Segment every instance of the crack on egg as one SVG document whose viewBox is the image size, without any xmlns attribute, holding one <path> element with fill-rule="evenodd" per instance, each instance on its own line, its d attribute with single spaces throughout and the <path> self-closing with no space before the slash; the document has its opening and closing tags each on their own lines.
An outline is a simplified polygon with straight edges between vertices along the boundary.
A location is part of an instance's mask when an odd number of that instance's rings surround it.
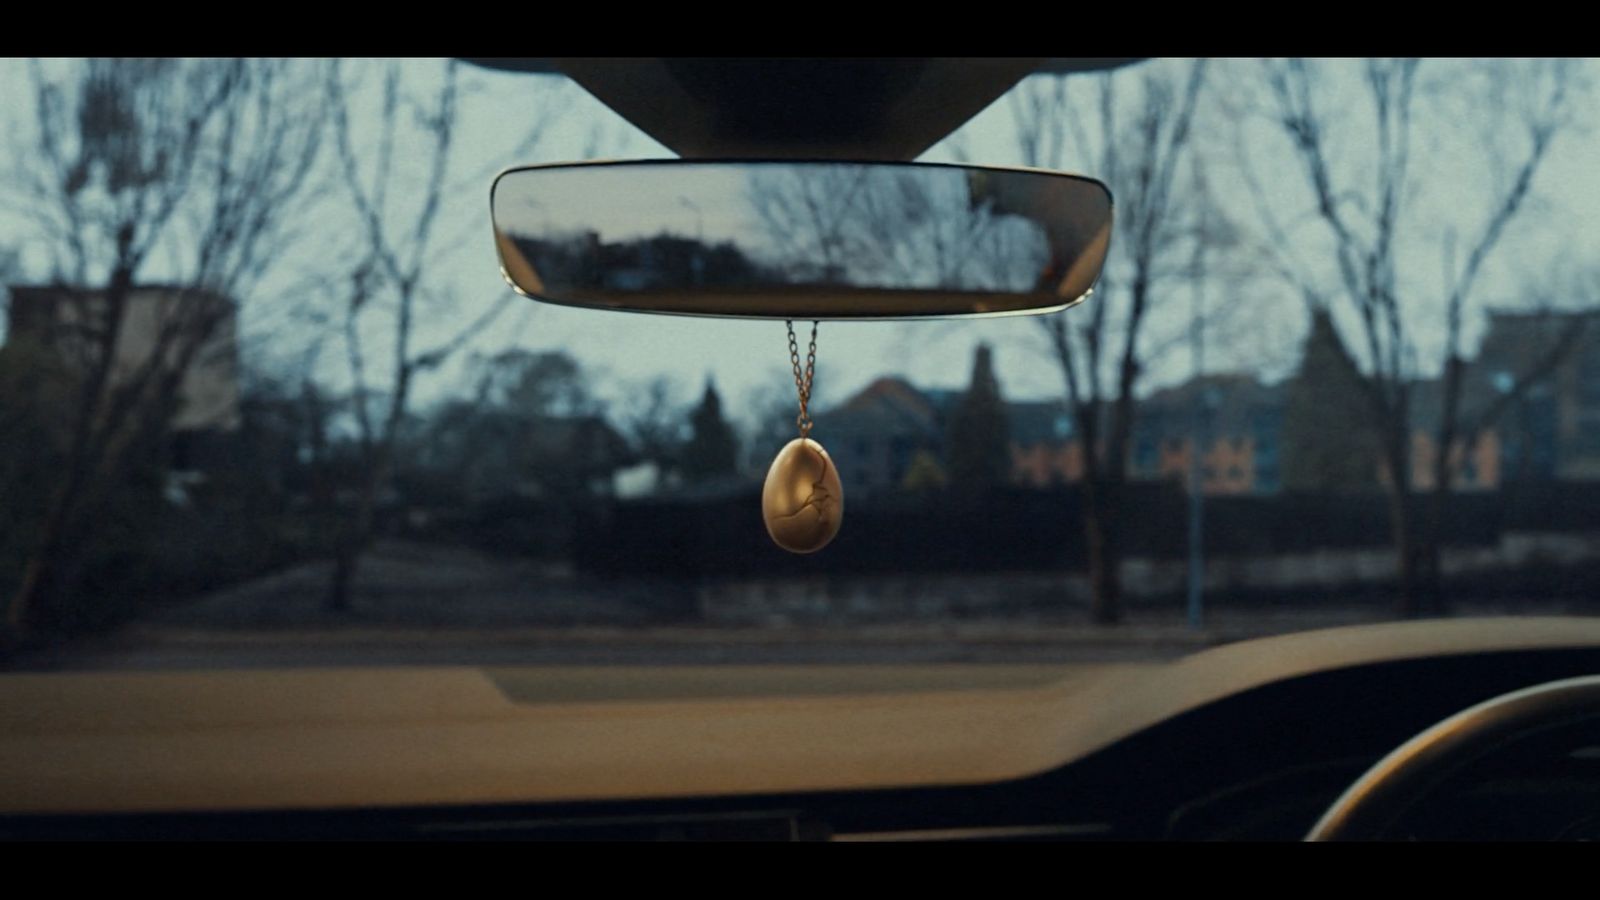
<svg viewBox="0 0 1600 900">
<path fill-rule="evenodd" d="M 826 521 L 828 517 L 828 504 L 831 499 L 826 487 L 825 482 L 829 468 L 824 458 L 822 472 L 812 486 L 812 491 L 795 511 L 775 518 L 780 520 L 792 518 L 813 507 L 821 521 Z"/>
</svg>

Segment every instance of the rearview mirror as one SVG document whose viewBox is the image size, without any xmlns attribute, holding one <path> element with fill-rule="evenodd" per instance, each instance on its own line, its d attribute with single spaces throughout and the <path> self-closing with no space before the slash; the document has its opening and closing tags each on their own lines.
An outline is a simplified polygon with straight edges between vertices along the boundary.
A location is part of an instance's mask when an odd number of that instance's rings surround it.
<svg viewBox="0 0 1600 900">
<path fill-rule="evenodd" d="M 1107 187 L 1094 179 L 1038 170 L 914 163 L 673 161 L 538 165 L 504 172 L 495 181 L 490 201 L 502 271 L 513 288 L 535 299 L 563 305 L 672 314 L 785 319 L 915 318 L 1047 313 L 1086 298 L 1101 271 L 1111 234 L 1112 204 Z"/>
</svg>

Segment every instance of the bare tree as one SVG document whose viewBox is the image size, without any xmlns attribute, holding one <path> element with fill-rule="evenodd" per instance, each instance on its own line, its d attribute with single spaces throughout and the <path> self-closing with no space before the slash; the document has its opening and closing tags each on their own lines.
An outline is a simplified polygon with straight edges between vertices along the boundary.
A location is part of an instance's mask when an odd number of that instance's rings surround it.
<svg viewBox="0 0 1600 900">
<path fill-rule="evenodd" d="M 1438 175 L 1415 164 L 1414 150 L 1432 137 L 1443 116 L 1418 116 L 1444 94 L 1419 90 L 1420 59 L 1372 59 L 1359 64 L 1365 120 L 1347 128 L 1330 109 L 1326 91 L 1333 77 L 1329 65 L 1293 59 L 1263 62 L 1267 118 L 1286 139 L 1311 196 L 1309 218 L 1319 224 L 1331 249 L 1332 287 L 1313 262 L 1284 253 L 1278 269 L 1312 305 L 1342 306 L 1356 323 L 1364 405 L 1390 500 L 1390 523 L 1398 559 L 1398 613 L 1409 616 L 1440 608 L 1440 530 L 1445 504 L 1456 474 L 1454 447 L 1482 423 L 1464 423 L 1462 401 L 1467 367 L 1462 328 L 1479 301 L 1484 270 L 1501 248 L 1510 225 L 1527 206 L 1534 181 L 1571 112 L 1571 62 L 1549 61 L 1498 66 L 1490 93 L 1477 92 L 1472 113 L 1486 125 L 1485 145 L 1497 150 L 1486 177 L 1449 185 L 1450 192 L 1483 200 L 1475 221 L 1462 226 L 1472 205 L 1453 203 L 1455 218 L 1440 240 L 1444 265 L 1436 304 L 1417 296 L 1416 254 L 1402 252 L 1406 242 L 1430 237 L 1418 207 L 1419 188 Z M 1439 416 L 1433 437 L 1432 498 L 1420 520 L 1413 508 L 1413 436 L 1417 419 L 1414 385 L 1422 373 L 1423 337 L 1433 329 L 1443 333 Z M 1568 351 L 1576 336 L 1556 340 L 1538 363 L 1517 375 L 1512 397 L 1549 372 L 1554 356 Z M 1335 157 L 1335 135 L 1343 148 L 1355 144 L 1365 163 L 1341 168 Z M 1278 219 L 1268 217 L 1269 243 L 1283 247 L 1297 243 Z"/>
<path fill-rule="evenodd" d="M 1107 181 L 1117 201 L 1111 253 L 1094 297 L 1083 307 L 1037 319 L 1060 369 L 1084 457 L 1083 505 L 1093 621 L 1104 624 L 1117 623 L 1121 614 L 1121 532 L 1118 514 L 1128 476 L 1128 458 L 1141 376 L 1153 350 L 1152 310 L 1170 297 L 1193 254 L 1183 250 L 1197 238 L 1189 201 L 1197 197 L 1186 161 L 1192 151 L 1191 136 L 1208 65 L 1200 59 L 1177 66 L 1153 65 L 1126 76 L 1097 75 L 1087 104 L 1062 78 L 1032 79 L 1012 94 L 1018 146 L 1026 164 L 1059 169 L 1072 158 Z M 1084 109 L 1093 109 L 1092 126 L 1075 117 Z"/>
<path fill-rule="evenodd" d="M 843 281 L 850 264 L 863 254 L 862 237 L 858 232 L 857 196 L 870 178 L 866 168 L 838 167 L 798 170 L 783 167 L 755 173 L 748 179 L 748 194 L 766 236 L 773 243 L 778 263 L 795 276 Z"/>
<path fill-rule="evenodd" d="M 491 354 L 473 354 L 467 365 L 472 391 L 443 401 L 413 422 L 402 437 L 408 467 L 434 472 L 442 484 L 454 485 L 458 495 L 473 502 L 530 490 L 556 495 L 583 489 L 607 461 L 575 441 L 590 432 L 605 406 L 590 392 L 590 376 L 577 361 L 562 351 L 532 351 L 515 347 Z"/>
<path fill-rule="evenodd" d="M 441 217 L 454 151 L 461 88 L 457 62 L 447 62 L 437 87 L 425 92 L 412 84 L 401 61 L 374 62 L 355 72 L 337 61 L 328 66 L 325 82 L 341 181 L 358 220 L 356 261 L 345 277 L 337 305 L 352 390 L 352 408 L 361 462 L 348 522 L 334 543 L 334 569 L 326 605 L 335 611 L 351 608 L 351 587 L 360 558 L 372 541 L 378 496 L 393 474 L 397 446 L 417 378 L 439 368 L 501 316 L 517 299 L 506 291 L 445 338 L 424 344 L 417 328 L 427 310 L 449 307 L 450 296 L 437 277 L 440 259 L 458 246 L 461 236 L 450 234 Z M 376 74 L 374 125 L 358 134 L 351 118 L 366 76 Z M 374 343 L 383 343 L 381 358 L 374 359 Z M 529 135 L 542 134 L 543 124 L 536 122 Z"/>
<path fill-rule="evenodd" d="M 658 375 L 630 391 L 621 416 L 623 430 L 641 459 L 657 464 L 663 471 L 676 466 L 685 439 L 686 405 L 680 397 L 677 382 L 665 375 Z"/>
<path fill-rule="evenodd" d="M 746 448 L 742 468 L 748 473 L 765 476 L 774 456 L 791 440 L 797 436 L 796 415 L 798 409 L 793 377 L 784 372 L 747 389 L 732 408 L 737 409 L 740 443 Z"/>
<path fill-rule="evenodd" d="M 973 204 L 969 181 L 953 170 L 890 171 L 863 166 L 793 168 L 780 167 L 752 174 L 747 183 L 748 197 L 777 264 L 796 277 L 893 288 L 1000 289 L 1030 289 L 1034 286 L 1009 284 L 1018 271 L 1031 271 L 1029 264 L 1018 265 L 1008 241 L 1016 236 L 1004 220 Z M 1045 255 L 1036 228 L 1016 228 L 1036 240 L 1029 248 Z"/>
<path fill-rule="evenodd" d="M 17 588 L 7 607 L 6 626 L 18 632 L 41 597 L 69 595 L 80 549 L 96 527 L 93 512 L 118 483 L 133 450 L 162 435 L 177 411 L 180 385 L 207 352 L 229 352 L 232 343 L 220 331 L 234 320 L 236 300 L 259 286 L 284 247 L 297 237 L 296 212 L 319 148 L 320 119 L 303 65 L 278 60 L 158 60 L 94 59 L 56 68 L 36 61 L 30 66 L 35 121 L 12 129 L 29 142 L 12 155 L 19 165 L 11 182 L 50 257 L 49 324 L 41 332 L 54 353 L 63 355 L 73 382 L 56 474 Z M 168 285 L 145 304 L 144 334 L 135 342 L 128 333 L 137 291 L 154 277 Z"/>
</svg>

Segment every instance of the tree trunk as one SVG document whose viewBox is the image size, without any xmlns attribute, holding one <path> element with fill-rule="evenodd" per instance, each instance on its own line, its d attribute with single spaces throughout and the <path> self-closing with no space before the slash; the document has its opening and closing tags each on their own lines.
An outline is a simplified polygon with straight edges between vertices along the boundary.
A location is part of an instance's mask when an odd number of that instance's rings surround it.
<svg viewBox="0 0 1600 900">
<path fill-rule="evenodd" d="M 1085 478 L 1083 507 L 1089 581 L 1091 594 L 1090 619 L 1096 624 L 1111 626 L 1121 620 L 1120 546 L 1117 537 L 1117 524 L 1115 520 L 1116 497 L 1110 483 L 1097 478 Z"/>
<path fill-rule="evenodd" d="M 1443 523 L 1450 491 L 1448 483 L 1436 483 L 1430 492 L 1418 531 L 1415 549 L 1416 560 L 1415 585 L 1417 614 L 1422 615 L 1441 615 L 1446 611 L 1442 577 Z"/>
<path fill-rule="evenodd" d="M 1391 540 L 1396 553 L 1397 573 L 1395 612 L 1399 618 L 1416 618 L 1422 613 L 1422 598 L 1420 592 L 1419 549 L 1417 521 L 1411 504 L 1412 490 L 1410 443 L 1406 416 L 1386 412 L 1386 420 L 1380 432 L 1380 453 L 1388 476 L 1385 482 L 1388 505 Z"/>
<path fill-rule="evenodd" d="M 332 578 L 325 606 L 331 612 L 344 613 L 352 609 L 351 586 L 359 564 L 360 549 L 352 544 L 341 546 L 335 558 Z"/>
<path fill-rule="evenodd" d="M 29 613 L 58 583 L 57 573 L 70 565 L 75 542 L 68 539 L 68 532 L 83 515 L 84 497 L 94 470 L 89 426 L 95 410 L 80 413 L 79 419 L 86 424 L 75 433 L 62 481 L 52 498 L 41 526 L 38 546 L 26 559 L 21 580 L 8 605 L 5 621 L 6 628 L 19 635 L 26 631 Z"/>
<path fill-rule="evenodd" d="M 60 553 L 60 537 L 67 507 L 63 500 L 58 500 L 51 508 L 43 530 L 42 541 L 38 549 L 26 558 L 21 579 L 8 604 L 4 628 L 9 634 L 19 637 L 26 632 L 28 611 L 35 607 L 52 579 L 56 560 Z"/>
<path fill-rule="evenodd" d="M 105 321 L 96 342 L 95 356 L 78 391 L 62 478 L 41 524 L 39 548 L 26 559 L 21 580 L 8 605 L 5 618 L 5 629 L 20 636 L 25 630 L 29 611 L 46 592 L 63 555 L 70 552 L 70 543 L 63 539 L 78 510 L 78 503 L 95 466 L 96 432 L 112 377 L 116 351 L 124 325 L 127 301 L 135 280 L 132 268 L 125 262 L 133 235 L 125 230 L 118 235 L 118 264 L 112 273 L 104 293 Z M 81 295 L 62 298 L 78 301 L 86 322 L 92 313 Z"/>
<path fill-rule="evenodd" d="M 1426 505 L 1422 512 L 1417 545 L 1417 606 L 1419 613 L 1426 615 L 1441 615 L 1445 606 L 1442 579 L 1443 524 L 1455 474 L 1455 467 L 1452 456 L 1457 440 L 1465 362 L 1453 350 L 1445 362 L 1441 424 L 1436 434 L 1431 469 L 1432 483 Z M 1453 336 L 1457 330 L 1456 319 L 1453 315 L 1451 331 Z"/>
<path fill-rule="evenodd" d="M 363 480 L 350 530 L 338 541 L 331 581 L 325 607 L 332 612 L 343 613 L 353 609 L 353 582 L 357 573 L 361 556 L 370 544 L 372 536 L 376 495 L 379 485 L 379 473 L 370 468 Z"/>
<path fill-rule="evenodd" d="M 48 562 L 49 556 L 42 551 L 29 557 L 26 561 L 18 587 L 13 594 L 8 608 L 3 630 L 6 639 L 20 639 L 25 632 L 26 611 L 35 606 L 51 571 Z"/>
<path fill-rule="evenodd" d="M 1390 525 L 1397 557 L 1397 579 L 1396 614 L 1402 618 L 1416 618 L 1421 614 L 1422 608 L 1419 580 L 1419 556 L 1413 518 L 1409 505 L 1409 492 L 1402 486 L 1392 486 L 1389 495 Z"/>
<path fill-rule="evenodd" d="M 46 619 L 60 610 L 60 602 L 70 598 L 81 575 L 83 548 L 95 522 L 98 505 L 104 501 L 106 492 L 119 484 L 119 469 L 113 459 L 92 486 L 86 478 L 78 478 L 62 488 L 49 507 L 37 548 L 25 558 L 22 575 L 12 596 L 0 631 L 19 641 L 28 634 L 31 620 L 37 624 L 40 608 L 47 608 Z"/>
</svg>

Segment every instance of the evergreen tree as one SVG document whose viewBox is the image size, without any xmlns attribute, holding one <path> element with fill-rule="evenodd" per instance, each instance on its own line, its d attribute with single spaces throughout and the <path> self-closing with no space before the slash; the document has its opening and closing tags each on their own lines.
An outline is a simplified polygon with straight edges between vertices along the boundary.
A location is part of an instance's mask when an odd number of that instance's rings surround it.
<svg viewBox="0 0 1600 900">
<path fill-rule="evenodd" d="M 1314 310 L 1310 332 L 1305 342 L 1301 366 L 1287 386 L 1282 443 L 1284 488 L 1293 491 L 1325 491 L 1377 486 L 1374 443 L 1363 425 L 1367 421 L 1359 371 L 1341 340 L 1327 310 Z"/>
<path fill-rule="evenodd" d="M 1005 485 L 1009 480 L 1011 465 L 1009 433 L 1004 401 L 993 370 L 991 350 L 987 344 L 980 344 L 975 353 L 971 383 L 951 416 L 948 429 L 947 451 L 949 480 L 954 488 L 965 491 L 982 491 Z"/>
<path fill-rule="evenodd" d="M 917 493 L 943 489 L 947 482 L 945 472 L 934 455 L 927 450 L 921 450 L 914 456 L 902 482 L 902 488 L 907 491 Z"/>
<path fill-rule="evenodd" d="M 738 447 L 734 431 L 722 414 L 720 398 L 709 377 L 701 403 L 691 413 L 691 436 L 683 451 L 680 466 L 685 478 L 690 481 L 703 481 L 735 473 Z"/>
</svg>

